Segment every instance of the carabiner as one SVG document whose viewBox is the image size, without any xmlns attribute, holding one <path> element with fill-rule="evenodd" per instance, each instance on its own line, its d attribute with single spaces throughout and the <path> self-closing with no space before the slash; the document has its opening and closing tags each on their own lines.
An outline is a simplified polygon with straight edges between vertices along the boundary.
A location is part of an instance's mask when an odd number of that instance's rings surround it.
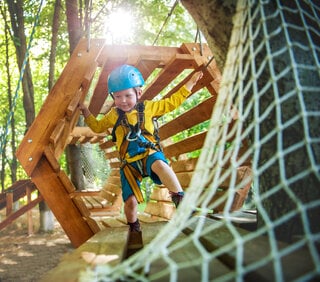
<svg viewBox="0 0 320 282">
<path fill-rule="evenodd" d="M 141 130 L 140 127 L 137 133 L 136 133 L 134 138 L 130 138 L 130 136 L 132 132 L 131 129 L 129 132 L 126 137 L 126 140 L 130 142 L 131 141 L 136 141 L 141 134 Z"/>
</svg>

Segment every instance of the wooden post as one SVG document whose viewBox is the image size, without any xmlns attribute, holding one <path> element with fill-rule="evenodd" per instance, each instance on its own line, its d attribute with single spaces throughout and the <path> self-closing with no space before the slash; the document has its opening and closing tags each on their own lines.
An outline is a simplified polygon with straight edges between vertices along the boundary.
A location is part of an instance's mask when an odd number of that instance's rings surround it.
<svg viewBox="0 0 320 282">
<path fill-rule="evenodd" d="M 12 191 L 8 191 L 6 194 L 6 216 L 10 215 L 12 213 L 13 207 L 13 193 Z"/>
<path fill-rule="evenodd" d="M 33 233 L 33 222 L 32 213 L 32 209 L 30 209 L 29 211 L 28 209 L 27 216 L 28 231 L 28 235 L 34 234 Z M 32 199 L 31 200 L 32 189 L 28 186 L 26 186 L 26 192 L 27 200 L 27 204 L 29 204 L 30 203 Z"/>
</svg>

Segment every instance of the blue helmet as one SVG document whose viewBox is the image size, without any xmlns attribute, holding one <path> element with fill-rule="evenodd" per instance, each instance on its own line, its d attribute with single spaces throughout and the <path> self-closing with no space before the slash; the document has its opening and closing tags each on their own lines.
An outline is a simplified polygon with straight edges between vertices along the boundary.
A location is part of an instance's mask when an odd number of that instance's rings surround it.
<svg viewBox="0 0 320 282">
<path fill-rule="evenodd" d="M 108 78 L 108 93 L 112 93 L 135 87 L 140 87 L 144 85 L 144 80 L 142 76 L 142 75 L 138 69 L 132 66 L 128 65 L 121 65 L 113 70 L 110 74 Z"/>
</svg>

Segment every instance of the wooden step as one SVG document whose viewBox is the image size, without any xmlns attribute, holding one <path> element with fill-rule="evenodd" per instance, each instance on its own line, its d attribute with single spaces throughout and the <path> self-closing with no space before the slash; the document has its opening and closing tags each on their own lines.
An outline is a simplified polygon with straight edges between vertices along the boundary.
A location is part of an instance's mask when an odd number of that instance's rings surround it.
<svg viewBox="0 0 320 282">
<path fill-rule="evenodd" d="M 150 243 L 154 237 L 158 234 L 161 229 L 165 224 L 165 222 L 156 222 L 147 224 L 141 223 L 142 232 L 140 237 L 128 233 L 129 229 L 127 226 L 108 228 L 97 233 L 85 243 L 71 253 L 64 255 L 59 265 L 44 275 L 40 281 L 46 282 L 67 281 L 79 281 L 79 278 L 82 272 L 91 267 L 94 267 L 100 264 L 107 264 L 114 267 L 127 257 L 126 252 L 129 248 L 131 252 L 134 250 L 140 250 L 144 246 Z"/>
</svg>

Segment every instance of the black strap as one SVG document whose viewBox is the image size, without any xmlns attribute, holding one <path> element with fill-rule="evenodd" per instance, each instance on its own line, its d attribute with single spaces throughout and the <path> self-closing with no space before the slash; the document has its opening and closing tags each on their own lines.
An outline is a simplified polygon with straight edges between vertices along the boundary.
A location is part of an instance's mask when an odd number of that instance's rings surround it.
<svg viewBox="0 0 320 282">
<path fill-rule="evenodd" d="M 113 142 L 116 142 L 116 136 L 115 132 L 118 126 L 122 123 L 127 127 L 133 132 L 138 132 L 139 128 L 141 128 L 141 130 L 144 130 L 144 103 L 142 102 L 138 102 L 136 106 L 136 107 L 138 114 L 138 121 L 136 125 L 134 126 L 128 123 L 128 122 L 126 118 L 125 112 L 118 108 L 117 107 L 118 118 L 112 130 L 112 134 L 111 132 Z"/>
<path fill-rule="evenodd" d="M 118 118 L 113 128 L 112 133 L 112 141 L 115 142 L 116 142 L 116 137 L 115 132 L 118 126 L 119 126 L 123 119 L 125 115 L 125 112 L 120 109 L 117 108 Z"/>
</svg>

